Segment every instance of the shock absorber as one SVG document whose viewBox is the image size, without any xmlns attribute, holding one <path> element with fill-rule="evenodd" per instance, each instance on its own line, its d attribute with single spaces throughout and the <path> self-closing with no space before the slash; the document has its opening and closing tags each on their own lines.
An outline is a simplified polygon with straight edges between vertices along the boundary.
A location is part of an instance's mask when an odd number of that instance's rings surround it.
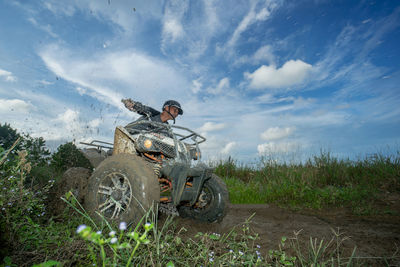
<svg viewBox="0 0 400 267">
<path fill-rule="evenodd" d="M 153 170 L 157 176 L 157 177 L 161 177 L 161 171 L 162 165 L 159 163 L 157 163 L 153 165 Z"/>
</svg>

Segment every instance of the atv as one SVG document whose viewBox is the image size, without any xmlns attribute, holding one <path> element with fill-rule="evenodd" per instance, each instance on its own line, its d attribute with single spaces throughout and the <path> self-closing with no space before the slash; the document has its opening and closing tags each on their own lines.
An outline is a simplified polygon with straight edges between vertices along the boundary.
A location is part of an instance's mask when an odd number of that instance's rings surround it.
<svg viewBox="0 0 400 267">
<path fill-rule="evenodd" d="M 82 196 L 85 208 L 91 216 L 98 220 L 105 219 L 116 222 L 138 222 L 152 205 L 158 205 L 160 212 L 191 218 L 203 222 L 221 222 L 227 212 L 229 200 L 227 188 L 223 180 L 213 173 L 213 169 L 200 162 L 201 154 L 199 145 L 207 140 L 202 136 L 188 128 L 145 120 L 139 120 L 124 127 L 120 126 L 116 127 L 113 144 L 99 141 L 83 144 L 94 148 L 84 149 L 84 153 L 95 168 L 88 180 L 86 189 L 82 191 L 82 187 L 76 188 L 78 194 Z M 108 149 L 107 153 L 102 149 Z"/>
</svg>

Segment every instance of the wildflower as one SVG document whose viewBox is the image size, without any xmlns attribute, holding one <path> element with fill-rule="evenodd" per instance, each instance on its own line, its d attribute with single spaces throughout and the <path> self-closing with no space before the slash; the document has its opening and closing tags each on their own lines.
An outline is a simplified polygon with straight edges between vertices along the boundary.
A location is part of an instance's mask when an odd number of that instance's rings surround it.
<svg viewBox="0 0 400 267">
<path fill-rule="evenodd" d="M 115 237 L 113 237 L 110 241 L 111 245 L 112 244 L 116 243 L 118 239 Z"/>
<path fill-rule="evenodd" d="M 241 255 L 245 254 L 243 252 L 239 250 L 239 255 L 243 256 Z"/>
<path fill-rule="evenodd" d="M 145 230 L 149 231 L 152 227 L 153 225 L 152 224 L 147 222 L 144 226 Z"/>
<path fill-rule="evenodd" d="M 9 201 L 8 206 L 11 206 L 13 204 L 10 202 Z"/>
<path fill-rule="evenodd" d="M 231 249 L 230 248 L 229 253 L 233 253 L 233 250 Z"/>
<path fill-rule="evenodd" d="M 261 248 L 261 246 L 260 245 L 256 245 L 257 248 Z"/>
<path fill-rule="evenodd" d="M 256 251 L 256 253 L 259 257 L 261 253 L 258 251 Z"/>
<path fill-rule="evenodd" d="M 127 229 L 127 225 L 126 222 L 121 222 L 119 225 L 119 229 L 122 231 L 126 230 Z"/>
<path fill-rule="evenodd" d="M 210 257 L 209 262 L 213 262 L 214 260 L 215 259 L 211 258 Z"/>
<path fill-rule="evenodd" d="M 116 232 L 115 231 L 111 231 L 109 234 L 109 236 L 113 237 L 114 235 L 115 237 Z"/>
<path fill-rule="evenodd" d="M 101 231 L 97 231 L 96 234 L 101 235 L 103 233 Z"/>
<path fill-rule="evenodd" d="M 76 231 L 78 234 L 84 230 L 87 226 L 84 224 L 80 225 L 79 225 Z"/>
</svg>

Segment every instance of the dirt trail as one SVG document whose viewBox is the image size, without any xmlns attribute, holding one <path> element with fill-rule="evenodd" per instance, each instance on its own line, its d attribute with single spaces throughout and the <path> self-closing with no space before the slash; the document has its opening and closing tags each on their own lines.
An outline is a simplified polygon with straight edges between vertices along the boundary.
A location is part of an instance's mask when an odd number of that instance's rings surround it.
<svg viewBox="0 0 400 267">
<path fill-rule="evenodd" d="M 400 248 L 400 216 L 370 216 L 358 217 L 350 215 L 345 210 L 333 210 L 322 212 L 309 212 L 308 214 L 289 211 L 280 208 L 273 205 L 263 204 L 261 205 L 231 205 L 230 209 L 227 215 L 220 224 L 207 224 L 199 223 L 189 219 L 184 219 L 178 218 L 178 226 L 184 227 L 188 230 L 186 235 L 191 236 L 200 231 L 205 232 L 227 233 L 236 225 L 242 225 L 244 221 L 254 213 L 250 226 L 260 237 L 259 243 L 265 253 L 270 249 L 277 249 L 282 236 L 290 237 L 294 237 L 294 231 L 302 230 L 299 239 L 303 242 L 309 242 L 310 237 L 327 240 L 330 240 L 333 236 L 331 228 L 336 230 L 339 228 L 341 233 L 351 238 L 342 243 L 346 249 L 351 250 L 357 245 L 357 256 L 372 257 L 391 256 L 396 249 L 396 247 Z"/>
</svg>

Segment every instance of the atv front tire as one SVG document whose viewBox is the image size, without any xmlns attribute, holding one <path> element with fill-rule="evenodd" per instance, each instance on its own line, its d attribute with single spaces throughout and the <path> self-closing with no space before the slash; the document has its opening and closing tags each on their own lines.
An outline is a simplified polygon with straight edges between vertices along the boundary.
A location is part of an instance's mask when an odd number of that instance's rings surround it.
<svg viewBox="0 0 400 267">
<path fill-rule="evenodd" d="M 138 223 L 143 216 L 160 198 L 160 192 L 158 180 L 153 170 L 149 164 L 141 158 L 135 155 L 127 154 L 118 154 L 107 158 L 98 166 L 90 178 L 88 186 L 88 192 L 85 201 L 85 207 L 91 217 L 100 222 L 103 217 L 110 222 L 117 222 Z"/>
<path fill-rule="evenodd" d="M 205 181 L 201 192 L 197 202 L 192 207 L 183 205 L 178 207 L 179 215 L 184 218 L 186 217 L 194 219 L 198 221 L 206 222 L 210 223 L 217 222 L 221 222 L 226 215 L 228 210 L 229 202 L 229 196 L 228 191 L 226 185 L 221 178 L 214 174 L 213 174 L 211 178 Z"/>
</svg>

